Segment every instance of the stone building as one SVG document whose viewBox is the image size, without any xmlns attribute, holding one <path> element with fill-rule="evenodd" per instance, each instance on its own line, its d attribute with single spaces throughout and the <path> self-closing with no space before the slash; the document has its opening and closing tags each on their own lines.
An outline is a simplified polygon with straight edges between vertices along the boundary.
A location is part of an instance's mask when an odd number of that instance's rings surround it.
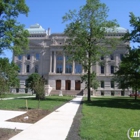
<svg viewBox="0 0 140 140">
<path fill-rule="evenodd" d="M 19 69 L 20 88 L 18 92 L 25 92 L 25 81 L 30 74 L 35 72 L 38 73 L 46 79 L 48 80 L 48 92 L 54 93 L 58 93 L 57 89 L 58 90 L 62 90 L 65 93 L 71 93 L 75 94 L 78 93 L 85 88 L 85 84 L 81 83 L 81 79 L 80 76 L 84 74 L 84 70 L 83 70 L 81 65 L 74 62 L 72 63 L 68 63 L 67 60 L 67 55 L 66 57 L 63 51 L 63 47 L 67 38 L 64 34 L 60 33 L 55 33 L 51 34 L 50 29 L 46 30 L 39 25 L 40 24 L 36 24 L 29 27 L 28 30 L 30 34 L 29 39 L 29 51 L 25 52 L 25 55 L 13 56 L 13 61 L 18 65 L 20 70 Z M 93 91 L 93 94 L 100 95 L 123 95 L 124 93 L 125 92 L 120 89 L 118 89 L 116 83 L 115 83 L 111 80 L 114 72 L 115 70 L 115 66 L 118 66 L 124 54 L 127 53 L 127 48 L 126 48 L 129 44 L 129 42 L 123 43 L 125 42 L 121 42 L 119 46 L 117 46 L 115 51 L 110 55 L 105 57 L 101 57 L 101 61 L 105 61 L 105 66 L 100 66 L 97 62 L 96 65 L 92 67 L 92 70 L 96 72 L 97 76 L 97 78 L 100 83 L 100 87 L 96 90 L 98 91 Z M 127 30 L 121 27 L 116 27 L 116 31 L 108 30 L 106 35 L 109 37 L 113 37 L 118 38 L 122 37 L 127 31 Z M 125 95 L 127 92 L 126 90 Z M 15 92 L 14 89 L 13 92 Z"/>
</svg>

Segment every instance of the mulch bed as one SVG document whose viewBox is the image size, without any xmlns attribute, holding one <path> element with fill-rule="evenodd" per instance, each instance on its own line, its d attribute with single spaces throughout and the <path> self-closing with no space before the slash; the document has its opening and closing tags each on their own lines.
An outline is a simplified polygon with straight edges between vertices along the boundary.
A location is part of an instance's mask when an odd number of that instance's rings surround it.
<svg viewBox="0 0 140 140">
<path fill-rule="evenodd" d="M 46 110 L 36 109 L 31 109 L 33 110 L 28 110 L 27 113 L 21 115 L 11 119 L 7 120 L 8 121 L 14 122 L 27 123 L 34 123 L 38 121 L 47 115 L 50 114 L 50 111 Z"/>
</svg>

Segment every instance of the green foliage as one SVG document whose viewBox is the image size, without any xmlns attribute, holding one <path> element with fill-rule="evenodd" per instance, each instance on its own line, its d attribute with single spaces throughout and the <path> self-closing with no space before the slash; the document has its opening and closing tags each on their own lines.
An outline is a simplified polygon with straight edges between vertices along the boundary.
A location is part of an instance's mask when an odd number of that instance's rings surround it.
<svg viewBox="0 0 140 140">
<path fill-rule="evenodd" d="M 135 44 L 135 42 L 140 43 L 140 17 L 136 17 L 131 11 L 129 17 L 130 17 L 130 21 L 129 21 L 132 28 L 133 26 L 133 30 L 132 31 L 127 33 L 124 37 L 123 39 L 127 41 L 127 40 L 130 41 L 130 40 L 134 42 Z"/>
<path fill-rule="evenodd" d="M 8 91 L 9 91 L 9 88 L 12 87 L 17 87 L 19 86 L 18 71 L 18 66 L 12 62 L 10 64 L 8 58 L 0 58 L 0 93 L 3 94 Z"/>
<path fill-rule="evenodd" d="M 27 38 L 29 34 L 27 30 L 24 30 L 24 25 L 23 25 L 18 22 L 17 23 L 17 19 L 20 14 L 25 14 L 26 16 L 29 11 L 29 9 L 25 3 L 25 0 L 0 0 L 0 53 L 4 52 L 3 51 L 3 50 L 8 49 L 13 50 L 14 54 L 18 54 L 23 52 L 24 50 L 28 48 L 28 38 Z"/>
<path fill-rule="evenodd" d="M 115 72 L 115 75 L 114 80 L 117 81 L 119 88 L 125 89 L 126 88 L 132 88 L 137 91 L 139 88 L 140 90 L 140 77 L 139 79 L 140 75 L 140 48 L 132 48 L 134 49 L 129 48 L 129 51 L 123 59 L 119 67 L 118 71 Z"/>
<path fill-rule="evenodd" d="M 35 73 L 34 73 L 30 75 L 29 76 L 26 80 L 26 88 L 30 88 L 32 91 L 35 91 L 35 88 L 36 84 L 39 80 L 41 78 L 39 74 Z"/>
<path fill-rule="evenodd" d="M 138 48 L 129 48 L 129 52 L 128 53 L 124 58 L 121 63 L 119 67 L 119 70 L 114 74 L 116 75 L 115 79 L 118 83 L 119 87 L 124 89 L 127 88 L 133 88 L 133 91 L 134 89 L 136 93 L 140 88 L 140 70 L 140 47 L 138 44 Z M 133 28 L 134 29 L 130 32 L 126 33 L 124 37 L 122 39 L 126 41 L 133 41 L 135 43 L 140 43 L 140 17 L 136 17 L 131 11 L 130 16 L 130 24 Z M 137 97 L 138 96 L 135 96 L 135 100 Z"/>
<path fill-rule="evenodd" d="M 97 79 L 96 78 L 96 73 L 94 72 L 93 71 L 90 75 L 91 84 L 90 87 L 96 90 L 99 86 L 99 83 Z M 88 86 L 88 75 L 86 74 L 82 76 L 81 77 L 82 82 L 85 82 L 85 90 Z"/>
<path fill-rule="evenodd" d="M 37 82 L 34 90 L 35 90 L 36 95 L 36 99 L 40 99 L 38 100 L 42 99 L 45 99 L 45 89 L 44 88 L 45 82 L 43 78 L 40 78 L 38 82 Z"/>
<path fill-rule="evenodd" d="M 100 61 L 100 57 L 103 56 L 107 55 L 110 51 L 114 50 L 114 48 L 116 45 L 117 41 L 113 38 L 109 38 L 105 37 L 107 28 L 114 30 L 117 25 L 116 21 L 107 21 L 107 15 L 108 9 L 104 3 L 100 3 L 100 1 L 98 0 L 87 0 L 85 5 L 81 7 L 79 11 L 73 10 L 72 12 L 71 10 L 63 17 L 63 21 L 68 23 L 64 32 L 67 37 L 68 35 L 67 44 L 64 49 L 66 54 L 70 56 L 69 62 L 73 60 L 78 63 L 82 64 L 82 66 L 87 74 L 88 96 L 88 100 L 90 100 L 90 95 L 91 79 L 90 81 L 91 73 L 91 67 L 96 64 L 97 61 Z M 104 47 L 104 46 L 108 46 L 109 47 Z"/>
<path fill-rule="evenodd" d="M 40 99 L 38 100 L 43 99 L 45 98 L 45 93 L 44 89 L 45 81 L 38 73 L 34 73 L 30 75 L 29 76 L 26 80 L 26 88 L 30 88 L 36 95 L 36 99 Z"/>
</svg>

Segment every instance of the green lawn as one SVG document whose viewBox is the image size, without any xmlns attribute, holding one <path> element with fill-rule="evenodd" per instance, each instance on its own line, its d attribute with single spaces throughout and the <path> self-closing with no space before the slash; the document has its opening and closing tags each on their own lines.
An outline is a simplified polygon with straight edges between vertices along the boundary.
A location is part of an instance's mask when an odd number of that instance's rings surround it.
<svg viewBox="0 0 140 140">
<path fill-rule="evenodd" d="M 31 96 L 33 94 L 18 94 L 20 93 L 14 94 L 10 93 L 6 93 L 6 94 L 1 95 L 0 98 L 7 98 L 16 97 L 14 98 L 18 97 L 27 96 Z"/>
<path fill-rule="evenodd" d="M 72 99 L 74 97 L 68 96 L 62 96 L 64 97 L 60 96 L 62 97 L 56 96 L 49 96 L 44 100 L 40 101 L 40 109 L 50 110 L 50 111 L 54 109 L 59 106 L 60 106 L 65 103 Z M 12 100 L 0 100 L 0 109 L 9 110 L 21 110 L 26 108 L 26 99 L 14 99 Z M 27 98 L 28 106 L 29 109 L 36 109 L 38 106 L 38 100 L 37 100 L 34 98 Z"/>
<path fill-rule="evenodd" d="M 127 133 L 128 129 L 132 127 L 136 131 L 140 129 L 140 100 L 139 98 L 136 102 L 133 98 L 128 97 L 126 98 L 117 97 L 119 98 L 92 98 L 92 102 L 87 102 L 84 98 L 82 112 L 83 115 L 80 126 L 80 132 L 79 132 L 82 139 L 83 140 L 128 140 L 127 135 Z M 136 139 L 138 138 L 133 138 Z"/>
</svg>

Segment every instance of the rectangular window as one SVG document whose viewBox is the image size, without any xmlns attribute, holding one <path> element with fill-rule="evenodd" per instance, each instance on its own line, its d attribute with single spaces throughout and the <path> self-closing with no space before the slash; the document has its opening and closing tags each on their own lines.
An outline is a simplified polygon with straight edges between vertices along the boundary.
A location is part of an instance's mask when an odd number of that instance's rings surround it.
<svg viewBox="0 0 140 140">
<path fill-rule="evenodd" d="M 122 60 L 124 56 L 123 54 L 120 54 L 120 60 Z"/>
<path fill-rule="evenodd" d="M 115 92 L 114 94 L 114 91 L 111 91 L 111 96 L 114 96 Z"/>
<path fill-rule="evenodd" d="M 101 60 L 104 60 L 104 56 L 101 56 Z"/>
<path fill-rule="evenodd" d="M 104 66 L 101 66 L 101 74 L 104 74 Z"/>
<path fill-rule="evenodd" d="M 110 69 L 111 70 L 111 74 L 115 73 L 114 72 L 114 66 L 111 66 Z"/>
<path fill-rule="evenodd" d="M 111 83 L 111 88 L 114 88 L 114 81 L 109 82 Z"/>
<path fill-rule="evenodd" d="M 66 73 L 72 73 L 72 65 L 71 64 L 67 64 L 66 67 Z"/>
<path fill-rule="evenodd" d="M 104 91 L 101 91 L 101 96 L 104 96 Z"/>
<path fill-rule="evenodd" d="M 22 60 L 22 56 L 20 55 L 18 55 L 18 60 Z"/>
<path fill-rule="evenodd" d="M 114 60 L 114 56 L 112 55 L 110 55 L 110 60 Z"/>
<path fill-rule="evenodd" d="M 21 64 L 18 64 L 18 69 L 19 67 L 18 73 L 21 73 Z"/>
<path fill-rule="evenodd" d="M 39 69 L 38 65 L 35 65 L 35 73 L 38 73 L 38 69 Z"/>
<path fill-rule="evenodd" d="M 101 81 L 101 88 L 104 88 L 104 81 Z"/>
<path fill-rule="evenodd" d="M 28 65 L 26 65 L 26 73 L 29 73 L 30 71 L 30 66 Z"/>
<path fill-rule="evenodd" d="M 62 73 L 62 64 L 57 64 L 56 71 L 58 73 Z"/>
<path fill-rule="evenodd" d="M 61 55 L 57 56 L 57 60 L 60 60 L 58 61 L 63 60 L 63 56 L 59 56 Z"/>
<path fill-rule="evenodd" d="M 40 56 L 37 52 L 36 56 L 36 60 L 39 60 L 40 58 Z"/>
<path fill-rule="evenodd" d="M 27 60 L 30 60 L 30 54 L 27 54 Z"/>
<path fill-rule="evenodd" d="M 82 73 L 82 65 L 80 64 L 76 64 L 75 67 L 75 73 Z"/>
</svg>

